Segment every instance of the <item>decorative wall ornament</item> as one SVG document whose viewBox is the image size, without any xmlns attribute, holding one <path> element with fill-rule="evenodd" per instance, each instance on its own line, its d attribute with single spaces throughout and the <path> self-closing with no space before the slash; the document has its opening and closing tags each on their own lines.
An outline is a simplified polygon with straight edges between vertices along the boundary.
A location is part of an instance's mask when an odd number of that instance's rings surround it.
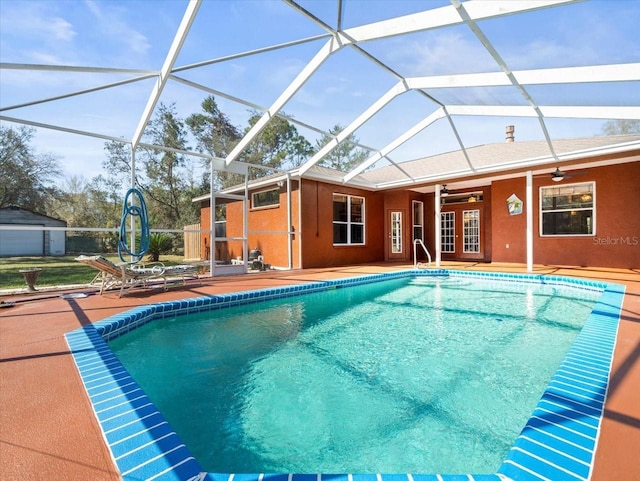
<svg viewBox="0 0 640 481">
<path fill-rule="evenodd" d="M 522 213 L 523 209 L 523 201 L 514 194 L 512 194 L 506 201 L 508 209 L 509 215 L 518 215 Z"/>
</svg>

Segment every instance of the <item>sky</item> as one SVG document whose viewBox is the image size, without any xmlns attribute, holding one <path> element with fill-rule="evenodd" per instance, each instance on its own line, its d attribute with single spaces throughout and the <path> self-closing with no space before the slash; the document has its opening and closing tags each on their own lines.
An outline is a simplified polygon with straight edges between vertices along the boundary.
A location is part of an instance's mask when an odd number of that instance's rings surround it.
<svg viewBox="0 0 640 481">
<path fill-rule="evenodd" d="M 97 67 L 159 71 L 187 7 L 187 0 L 1 0 L 0 9 L 0 85 L 0 116 L 15 118 L 126 139 L 133 136 L 156 80 L 144 80 L 53 101 L 39 101 L 132 78 L 140 74 L 8 69 L 7 64 Z M 178 68 L 213 59 L 231 58 L 202 67 L 179 70 L 177 77 L 213 89 L 219 108 L 243 131 L 253 108 L 268 108 L 327 41 L 323 38 L 254 55 L 237 54 L 327 33 L 321 27 L 281 0 L 204 0 L 174 66 Z M 361 50 L 343 48 L 325 62 L 282 109 L 296 120 L 324 131 L 349 124 L 399 80 L 363 53 L 373 56 L 403 77 L 412 77 L 500 71 L 496 63 L 468 26 L 458 25 L 361 43 Z M 487 38 L 511 70 L 518 70 L 640 62 L 640 0 L 590 0 L 477 22 Z M 451 4 L 441 0 L 344 0 L 340 17 L 336 0 L 299 0 L 300 5 L 327 25 L 344 29 Z M 57 156 L 66 175 L 90 178 L 101 172 L 105 140 L 37 127 L 33 144 L 37 153 Z M 414 90 L 397 97 L 355 133 L 362 145 L 379 150 L 438 108 L 435 103 Z M 603 105 L 640 106 L 640 81 L 601 84 L 530 86 L 527 91 L 542 105 Z M 544 139 L 538 119 L 458 116 L 452 119 L 465 147 L 503 141 L 505 125 L 516 125 L 516 141 Z M 443 118 L 388 155 L 395 163 L 460 148 L 450 123 Z M 526 105 L 524 98 L 512 86 L 461 89 L 443 88 L 427 92 L 448 105 Z M 174 104 L 181 118 L 200 111 L 201 101 L 211 93 L 169 79 L 159 101 L 167 105 Z M 552 138 L 585 137 L 600 134 L 605 120 L 549 119 L 546 124 Z M 314 144 L 321 134 L 298 125 L 298 131 Z M 0 120 L 4 127 L 19 127 L 13 122 Z"/>
</svg>

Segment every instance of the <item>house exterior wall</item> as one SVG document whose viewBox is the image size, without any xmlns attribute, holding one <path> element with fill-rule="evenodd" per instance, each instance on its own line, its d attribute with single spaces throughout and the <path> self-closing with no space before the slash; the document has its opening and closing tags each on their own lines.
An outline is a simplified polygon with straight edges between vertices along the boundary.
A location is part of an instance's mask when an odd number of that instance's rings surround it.
<svg viewBox="0 0 640 481">
<path fill-rule="evenodd" d="M 254 208 L 249 200 L 248 223 L 248 254 L 254 249 L 260 250 L 265 262 L 274 267 L 288 268 L 289 266 L 287 188 L 285 184 L 280 188 L 279 205 L 258 208 Z M 226 205 L 226 238 L 243 238 L 243 201 L 224 201 Z M 298 182 L 291 182 L 291 217 L 293 234 L 292 239 L 292 268 L 299 268 L 298 259 L 300 236 L 296 234 L 298 230 Z M 243 242 L 239 240 L 217 241 L 214 252 L 216 260 L 227 261 L 243 257 Z M 210 202 L 204 201 L 201 208 L 201 227 L 202 231 L 210 229 Z M 206 252 L 205 247 L 210 245 L 209 233 L 202 233 L 202 252 Z M 275 186 L 253 190 L 249 192 L 250 200 L 252 193 L 279 188 Z"/>
<path fill-rule="evenodd" d="M 526 209 L 530 207 L 526 205 L 526 178 L 522 177 L 493 183 L 491 187 L 493 193 L 491 206 L 493 215 L 492 216 L 491 230 L 493 234 L 492 256 L 490 260 L 495 262 L 514 263 L 526 263 Z M 516 215 L 509 215 L 506 201 L 513 193 L 524 202 L 523 213 Z"/>
<path fill-rule="evenodd" d="M 413 217 L 412 206 L 413 201 L 420 201 L 424 203 L 423 220 L 423 228 L 426 236 L 425 222 L 428 215 L 427 206 L 424 195 L 413 191 L 401 190 L 403 191 L 392 191 L 384 193 L 384 239 L 385 243 L 384 250 L 385 256 L 384 260 L 392 260 L 406 262 L 413 261 Z M 390 248 L 390 211 L 403 211 L 403 251 L 401 255 L 394 256 L 394 258 L 389 258 Z M 421 249 L 417 259 L 422 260 L 426 259 L 426 255 Z M 427 239 L 425 236 L 425 246 Z"/>
<path fill-rule="evenodd" d="M 303 180 L 301 192 L 301 237 L 304 244 L 301 254 L 303 268 L 356 264 L 384 261 L 385 234 L 384 229 L 384 194 L 340 185 L 327 184 L 310 180 Z M 365 198 L 365 246 L 334 246 L 333 241 L 333 193 L 361 196 Z"/>
<path fill-rule="evenodd" d="M 533 209 L 533 236 L 534 264 L 631 268 L 640 268 L 640 161 L 573 170 L 573 176 L 555 184 L 548 175 L 533 176 L 533 205 L 526 204 L 526 178 L 520 177 L 497 181 L 482 187 L 483 195 L 482 234 L 484 238 L 482 262 L 526 263 L 526 209 Z M 297 182 L 292 182 L 292 221 L 293 237 L 292 268 L 310 268 L 395 260 L 409 262 L 413 260 L 412 235 L 412 200 L 424 201 L 424 221 L 425 243 L 431 254 L 435 258 L 435 194 L 421 194 L 407 190 L 378 192 L 304 179 L 299 190 Z M 595 181 L 595 235 L 542 237 L 540 231 L 540 188 L 576 184 Z M 284 186 L 280 193 L 280 205 L 261 209 L 249 209 L 249 250 L 260 249 L 267 263 L 277 267 L 288 267 L 287 226 L 287 194 Z M 333 245 L 333 193 L 361 196 L 365 198 L 365 244 L 361 246 Z M 404 212 L 402 257 L 389 257 L 389 213 L 392 209 Z M 242 237 L 242 202 L 232 202 L 227 205 L 227 237 Z M 237 240 L 217 244 L 216 259 L 227 260 L 242 256 L 242 243 Z M 506 201 L 513 193 L 525 203 L 520 215 L 509 215 Z M 209 229 L 209 209 L 205 202 L 202 211 L 202 230 Z M 417 260 L 424 261 L 425 257 L 421 252 Z"/>
<path fill-rule="evenodd" d="M 533 208 L 533 234 L 534 264 L 583 266 L 623 268 L 640 268 L 640 162 L 635 162 L 590 168 L 578 172 L 572 177 L 557 184 L 551 182 L 547 176 L 533 178 L 533 206 L 524 206 Z M 572 236 L 542 237 L 540 233 L 540 187 L 595 181 L 595 235 L 578 237 Z M 523 202 L 526 198 L 525 178 L 494 182 L 492 188 L 494 192 L 492 229 L 494 238 L 492 262 L 526 262 L 526 213 L 517 216 L 509 216 L 506 207 L 506 198 L 514 192 Z"/>
</svg>

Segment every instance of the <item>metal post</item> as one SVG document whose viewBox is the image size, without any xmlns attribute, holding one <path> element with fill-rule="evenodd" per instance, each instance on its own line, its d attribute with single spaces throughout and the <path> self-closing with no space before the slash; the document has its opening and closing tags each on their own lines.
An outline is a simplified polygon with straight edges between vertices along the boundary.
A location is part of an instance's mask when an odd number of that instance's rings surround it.
<svg viewBox="0 0 640 481">
<path fill-rule="evenodd" d="M 248 223 L 248 200 L 249 190 L 248 188 L 249 178 L 248 169 L 245 175 L 245 190 L 243 204 L 243 248 L 244 270 L 245 275 L 248 270 L 248 232 L 249 228 Z"/>
<path fill-rule="evenodd" d="M 131 247 L 130 252 L 136 252 L 135 230 L 135 216 L 131 215 L 130 218 L 130 241 Z M 131 188 L 136 188 L 135 177 L 135 150 L 132 145 L 131 150 L 131 176 L 130 180 Z M 134 257 L 132 254 L 130 257 L 130 262 L 134 263 Z M 136 196 L 131 196 L 132 202 L 133 203 L 135 202 L 134 197 Z"/>
<path fill-rule="evenodd" d="M 214 235 L 215 237 L 215 207 L 214 184 L 214 172 L 213 161 L 210 161 L 210 219 L 209 242 L 209 252 L 210 274 L 213 278 L 215 274 L 214 269 L 215 264 L 214 260 L 215 246 Z"/>
<path fill-rule="evenodd" d="M 532 171 L 527 171 L 526 176 L 526 200 L 525 204 L 526 214 L 526 241 L 527 271 L 532 273 L 533 269 L 533 176 Z"/>
<path fill-rule="evenodd" d="M 291 182 L 290 175 L 288 172 L 286 177 L 287 199 L 287 234 L 288 244 L 287 242 L 288 250 L 288 269 L 291 270 L 293 265 L 293 237 L 292 224 L 291 187 Z"/>
<path fill-rule="evenodd" d="M 441 197 L 440 193 L 441 189 L 441 185 L 436 183 L 435 190 L 435 210 L 434 208 L 435 216 L 435 259 L 436 267 L 439 268 L 441 267 Z"/>
</svg>

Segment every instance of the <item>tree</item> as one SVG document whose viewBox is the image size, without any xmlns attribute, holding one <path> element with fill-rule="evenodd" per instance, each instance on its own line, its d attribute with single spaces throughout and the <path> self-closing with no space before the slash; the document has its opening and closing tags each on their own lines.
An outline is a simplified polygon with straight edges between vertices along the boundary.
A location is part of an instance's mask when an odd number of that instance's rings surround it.
<svg viewBox="0 0 640 481">
<path fill-rule="evenodd" d="M 344 172 L 348 172 L 364 161 L 368 157 L 369 153 L 365 150 L 361 149 L 357 147 L 358 140 L 353 133 L 351 134 L 321 160 L 319 165 L 327 167 Z M 326 134 L 316 141 L 316 150 L 318 151 L 336 137 L 343 129 L 341 125 L 336 125 L 329 131 L 329 135 Z"/>
<path fill-rule="evenodd" d="M 140 147 L 136 154 L 136 183 L 145 196 L 151 228 L 181 228 L 186 224 L 197 222 L 199 215 L 198 208 L 192 203 L 192 198 L 203 193 L 202 187 L 194 184 L 191 160 L 179 152 L 151 147 Z M 160 104 L 154 116 L 148 124 L 144 134 L 144 143 L 179 150 L 187 150 L 185 124 L 177 115 L 174 104 L 167 106 Z M 123 179 L 131 173 L 131 158 L 129 146 L 118 142 L 106 143 L 107 159 L 102 165 L 115 179 Z"/>
<path fill-rule="evenodd" d="M 21 127 L 16 129 L 0 126 L 0 179 L 0 207 L 15 205 L 23 208 L 42 213 L 49 213 L 51 201 L 57 197 L 59 193 L 54 182 L 61 174 L 58 159 L 50 153 L 37 155 L 31 144 L 35 130 L 31 128 Z"/>
<path fill-rule="evenodd" d="M 312 146 L 289 121 L 281 117 L 274 117 L 239 156 L 238 160 L 247 163 L 267 167 L 271 169 L 250 169 L 248 178 L 253 179 L 266 176 L 279 170 L 299 166 L 313 151 Z M 203 113 L 193 114 L 187 118 L 186 123 L 197 142 L 197 150 L 218 158 L 226 158 L 243 136 L 247 134 L 262 116 L 259 112 L 252 111 L 248 125 L 242 133 L 219 108 L 213 96 L 209 96 L 201 104 Z M 224 171 L 216 171 L 214 181 L 214 188 L 221 189 L 239 184 L 244 181 L 243 176 Z"/>
<path fill-rule="evenodd" d="M 214 96 L 208 96 L 201 104 L 203 112 L 190 115 L 185 122 L 196 140 L 196 148 L 198 152 L 205 153 L 218 158 L 226 158 L 241 138 L 240 130 L 232 124 L 228 117 L 219 109 Z M 235 178 L 231 173 L 223 171 L 215 171 L 214 185 L 217 189 L 236 183 Z M 205 173 L 201 184 L 208 189 L 208 175 Z M 205 165 L 209 167 L 210 162 L 206 160 Z"/>
<path fill-rule="evenodd" d="M 640 133 L 640 120 L 616 120 L 612 121 L 609 121 L 604 124 L 602 128 L 602 132 L 606 135 L 614 135 L 623 134 Z"/>
<path fill-rule="evenodd" d="M 250 179 L 267 176 L 279 170 L 286 169 L 300 165 L 313 151 L 310 143 L 302 136 L 298 132 L 294 125 L 284 118 L 276 116 L 271 119 L 263 129 L 253 140 L 239 157 L 246 163 L 260 165 L 271 169 L 252 169 L 249 174 Z M 249 125 L 245 130 L 245 135 L 256 124 L 261 117 L 260 113 L 254 111 L 249 120 Z"/>
<path fill-rule="evenodd" d="M 179 171 L 186 166 L 186 159 L 184 155 L 176 152 L 146 148 L 141 149 L 146 179 L 140 182 L 141 187 L 153 202 L 147 202 L 150 209 L 149 216 L 156 226 L 160 225 L 165 228 L 177 227 L 183 222 L 184 206 L 182 194 L 186 187 Z M 161 103 L 156 115 L 148 124 L 145 137 L 149 139 L 149 143 L 180 150 L 186 150 L 186 134 L 182 120 L 178 118 L 174 105 L 167 107 Z"/>
</svg>

